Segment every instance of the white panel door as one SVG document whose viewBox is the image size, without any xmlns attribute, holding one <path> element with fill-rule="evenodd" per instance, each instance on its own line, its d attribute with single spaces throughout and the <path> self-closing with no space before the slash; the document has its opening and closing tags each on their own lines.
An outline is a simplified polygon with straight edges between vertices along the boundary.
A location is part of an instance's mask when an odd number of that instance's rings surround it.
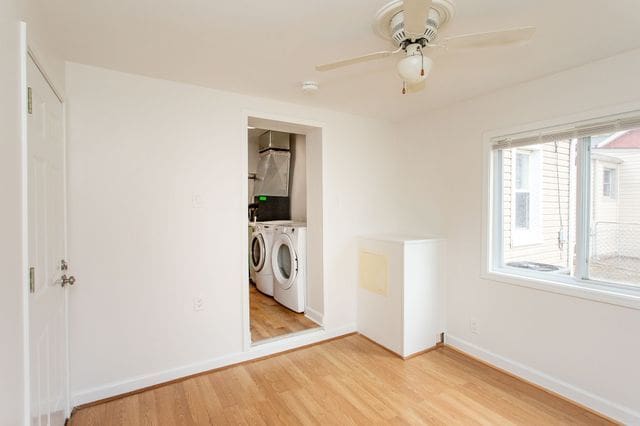
<svg viewBox="0 0 640 426">
<path fill-rule="evenodd" d="M 68 404 L 68 393 L 66 305 L 65 284 L 69 284 L 65 263 L 66 240 L 65 217 L 65 164 L 64 123 L 63 106 L 33 61 L 29 57 L 27 67 L 27 80 L 30 101 L 27 113 L 28 197 L 28 248 L 30 283 L 29 309 L 30 389 L 31 425 L 64 425 Z"/>
</svg>

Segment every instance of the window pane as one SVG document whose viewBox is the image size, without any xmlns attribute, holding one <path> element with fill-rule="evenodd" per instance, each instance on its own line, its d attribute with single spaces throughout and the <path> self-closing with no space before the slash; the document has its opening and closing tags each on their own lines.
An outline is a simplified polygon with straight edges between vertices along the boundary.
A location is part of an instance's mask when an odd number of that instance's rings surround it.
<svg viewBox="0 0 640 426">
<path fill-rule="evenodd" d="M 516 181 L 515 186 L 517 190 L 527 190 L 529 187 L 529 172 L 530 174 L 529 165 L 529 155 L 519 152 L 516 155 Z"/>
<path fill-rule="evenodd" d="M 575 162 L 577 140 L 564 140 L 562 141 L 533 145 L 522 148 L 501 150 L 502 160 L 502 228 L 503 232 L 502 265 L 534 271 L 541 271 L 556 274 L 571 274 L 574 263 L 575 235 L 576 169 Z"/>
<path fill-rule="evenodd" d="M 590 214 L 589 257 L 589 278 L 597 280 L 640 285 L 640 129 L 591 138 L 591 172 L 592 182 Z"/>
<path fill-rule="evenodd" d="M 516 212 L 515 227 L 522 229 L 529 229 L 530 225 L 530 193 L 526 192 L 516 192 Z"/>
<path fill-rule="evenodd" d="M 603 196 L 609 197 L 613 197 L 614 193 L 615 169 L 608 168 L 604 168 L 603 173 Z"/>
</svg>

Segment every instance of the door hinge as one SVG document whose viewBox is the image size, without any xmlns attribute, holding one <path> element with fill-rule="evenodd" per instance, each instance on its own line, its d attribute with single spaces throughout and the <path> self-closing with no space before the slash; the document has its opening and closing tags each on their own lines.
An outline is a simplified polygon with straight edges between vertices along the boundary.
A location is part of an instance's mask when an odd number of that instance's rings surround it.
<svg viewBox="0 0 640 426">
<path fill-rule="evenodd" d="M 34 267 L 30 267 L 29 272 L 29 289 L 30 293 L 34 293 L 35 291 L 35 269 Z"/>
<path fill-rule="evenodd" d="M 33 88 L 29 87 L 27 89 L 27 110 L 28 114 L 32 114 L 33 108 L 32 93 L 32 89 Z"/>
</svg>

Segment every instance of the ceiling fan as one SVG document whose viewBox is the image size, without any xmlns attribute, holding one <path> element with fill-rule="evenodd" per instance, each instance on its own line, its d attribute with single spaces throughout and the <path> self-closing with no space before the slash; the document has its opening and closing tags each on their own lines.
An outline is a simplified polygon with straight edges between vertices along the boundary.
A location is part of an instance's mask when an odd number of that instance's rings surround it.
<svg viewBox="0 0 640 426">
<path fill-rule="evenodd" d="M 424 88 L 426 79 L 434 61 L 424 53 L 426 49 L 467 49 L 493 47 L 523 43 L 533 38 L 536 28 L 531 26 L 488 32 L 476 33 L 442 38 L 438 38 L 438 31 L 453 18 L 455 8 L 453 0 L 394 0 L 380 9 L 375 16 L 374 31 L 380 36 L 392 42 L 397 49 L 375 52 L 334 62 L 316 66 L 316 71 L 327 71 L 359 63 L 384 58 L 401 53 L 405 56 L 397 62 L 398 73 L 403 82 L 402 93 L 416 92 Z"/>
</svg>

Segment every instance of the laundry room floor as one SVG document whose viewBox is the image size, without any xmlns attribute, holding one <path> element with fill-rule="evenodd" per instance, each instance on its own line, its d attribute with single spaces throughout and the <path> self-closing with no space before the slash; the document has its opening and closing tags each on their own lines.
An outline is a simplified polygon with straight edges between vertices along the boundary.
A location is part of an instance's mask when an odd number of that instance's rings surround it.
<svg viewBox="0 0 640 426">
<path fill-rule="evenodd" d="M 309 319 L 302 314 L 296 313 L 288 309 L 281 305 L 272 298 L 263 294 L 256 289 L 255 285 L 250 284 L 250 325 L 252 340 L 253 342 L 319 327 L 319 325 Z"/>
</svg>

